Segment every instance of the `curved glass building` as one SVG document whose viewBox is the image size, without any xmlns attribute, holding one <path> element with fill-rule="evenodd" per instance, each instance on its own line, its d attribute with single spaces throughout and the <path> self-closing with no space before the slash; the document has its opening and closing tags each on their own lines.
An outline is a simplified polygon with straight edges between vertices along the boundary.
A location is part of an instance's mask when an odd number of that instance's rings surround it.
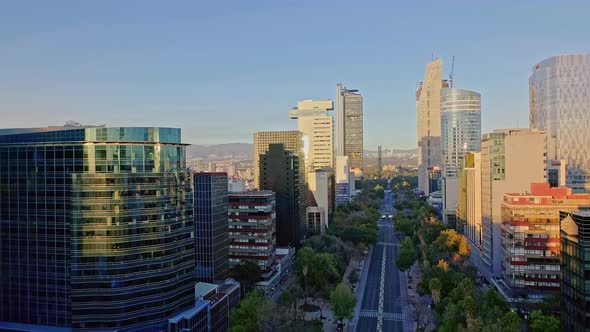
<svg viewBox="0 0 590 332">
<path fill-rule="evenodd" d="M 194 304 L 194 251 L 191 177 L 185 166 L 185 146 L 180 143 L 180 129 L 164 128 L 149 128 L 60 127 L 40 129 L 0 131 L 0 327 L 9 323 L 18 327 L 35 326 L 81 330 L 104 331 L 141 331 L 164 330 L 169 316 Z"/>
<path fill-rule="evenodd" d="M 443 220 L 452 224 L 456 215 L 456 210 L 459 198 L 459 181 L 462 164 L 465 154 L 469 152 L 479 152 L 481 148 L 481 98 L 480 94 L 472 91 L 454 88 L 443 88 L 441 92 L 441 125 L 443 196 Z"/>
<path fill-rule="evenodd" d="M 579 54 L 577 55 L 562 55 L 549 58 L 535 65 L 529 79 L 530 111 L 530 123 L 531 129 L 538 129 L 546 132 L 548 136 L 548 158 L 555 160 L 564 160 L 566 164 L 566 184 L 578 191 L 590 190 L 590 54 Z"/>
</svg>

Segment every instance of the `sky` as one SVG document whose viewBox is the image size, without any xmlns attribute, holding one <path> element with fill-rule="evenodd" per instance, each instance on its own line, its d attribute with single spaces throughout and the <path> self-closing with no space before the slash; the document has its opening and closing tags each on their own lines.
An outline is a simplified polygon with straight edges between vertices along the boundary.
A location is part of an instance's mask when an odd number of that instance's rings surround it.
<svg viewBox="0 0 590 332">
<path fill-rule="evenodd" d="M 296 129 L 296 120 L 289 119 L 287 111 L 302 99 L 334 99 L 336 82 L 361 91 L 364 97 L 365 148 L 376 149 L 377 145 L 399 148 L 413 148 L 416 144 L 415 87 L 423 78 L 425 66 L 434 56 L 443 59 L 443 76 L 448 76 L 453 55 L 455 87 L 476 91 L 482 94 L 482 133 L 498 128 L 528 126 L 528 78 L 535 63 L 554 55 L 590 52 L 590 1 L 333 1 L 329 0 L 171 1 L 132 0 L 70 1 L 19 1 L 0 1 L 0 128 L 60 125 L 71 119 L 84 124 L 107 124 L 111 126 L 157 126 L 182 128 L 183 141 L 191 144 L 251 143 L 255 131 Z"/>
</svg>

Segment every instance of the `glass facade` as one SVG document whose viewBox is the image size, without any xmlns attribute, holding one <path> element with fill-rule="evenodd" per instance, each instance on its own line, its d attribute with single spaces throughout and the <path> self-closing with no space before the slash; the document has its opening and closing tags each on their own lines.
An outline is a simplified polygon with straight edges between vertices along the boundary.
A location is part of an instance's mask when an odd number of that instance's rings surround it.
<svg viewBox="0 0 590 332">
<path fill-rule="evenodd" d="M 264 190 L 273 190 L 276 194 L 277 238 L 277 242 L 279 246 L 292 246 L 298 248 L 304 239 L 307 232 L 306 216 L 307 200 L 307 185 L 300 177 L 301 175 L 299 169 L 301 162 L 298 156 L 287 151 L 282 144 L 271 144 L 268 151 L 264 154 L 260 156 L 260 188 Z"/>
<path fill-rule="evenodd" d="M 254 134 L 254 184 L 255 188 L 261 188 L 259 179 L 260 171 L 260 156 L 268 151 L 270 144 L 282 144 L 285 150 L 298 156 L 302 161 L 305 156 L 303 133 L 299 131 L 269 131 L 265 132 L 258 132 Z M 301 181 L 306 181 L 306 170 L 303 162 L 299 169 Z"/>
<path fill-rule="evenodd" d="M 337 119 L 338 123 L 337 142 L 337 156 L 348 156 L 351 168 L 363 169 L 363 96 L 356 90 L 352 90 L 342 86 L 339 82 L 336 87 L 337 99 Z"/>
<path fill-rule="evenodd" d="M 124 331 L 165 328 L 167 316 L 194 303 L 194 252 L 191 178 L 185 167 L 185 146 L 180 143 L 180 130 L 169 128 L 109 128 L 97 127 L 34 132 L 35 130 L 6 135 L 6 130 L 0 132 L 0 321 L 88 330 L 115 330 Z"/>
<path fill-rule="evenodd" d="M 530 109 L 530 123 L 531 129 L 537 129 L 545 131 L 548 135 L 548 150 L 550 159 L 566 161 L 566 179 L 567 185 L 579 190 L 590 190 L 590 129 L 590 75 L 590 54 L 579 54 L 577 55 L 564 55 L 551 57 L 535 65 L 529 79 Z"/>
<path fill-rule="evenodd" d="M 453 88 L 443 88 L 441 95 L 441 128 L 443 176 L 448 177 L 457 177 L 460 171 L 463 158 L 467 152 L 479 152 L 481 149 L 481 100 L 480 94 L 471 91 Z"/>
<path fill-rule="evenodd" d="M 226 173 L 194 173 L 194 193 L 195 239 L 195 256 L 197 280 L 206 282 L 221 281 L 225 279 L 229 276 L 228 252 L 229 241 L 228 234 L 228 179 Z"/>
<path fill-rule="evenodd" d="M 560 211 L 561 225 L 561 282 L 560 305 L 561 313 L 560 318 L 562 331 L 583 332 L 590 330 L 590 212 L 586 211 L 568 212 Z"/>
</svg>

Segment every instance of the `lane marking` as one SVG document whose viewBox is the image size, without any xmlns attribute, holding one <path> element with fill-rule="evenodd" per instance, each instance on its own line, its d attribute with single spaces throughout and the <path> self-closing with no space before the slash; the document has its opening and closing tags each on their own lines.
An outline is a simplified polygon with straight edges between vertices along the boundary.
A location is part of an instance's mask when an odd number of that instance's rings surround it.
<svg viewBox="0 0 590 332">
<path fill-rule="evenodd" d="M 383 253 L 381 271 L 380 287 L 379 298 L 379 302 L 377 316 L 377 332 L 382 332 L 383 328 L 384 295 L 385 291 L 385 280 L 386 258 L 386 246 L 383 246 Z"/>
</svg>

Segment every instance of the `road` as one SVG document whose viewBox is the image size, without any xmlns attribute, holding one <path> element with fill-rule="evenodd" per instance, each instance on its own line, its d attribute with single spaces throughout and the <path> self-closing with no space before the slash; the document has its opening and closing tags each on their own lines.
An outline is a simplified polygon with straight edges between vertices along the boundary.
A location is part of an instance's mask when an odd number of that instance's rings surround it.
<svg viewBox="0 0 590 332">
<path fill-rule="evenodd" d="M 397 255 L 397 241 L 394 235 L 392 222 L 388 218 L 378 220 L 378 241 L 373 248 L 367 268 L 366 281 L 358 319 L 356 323 L 356 331 L 403 331 L 403 320 L 402 307 L 400 299 L 400 274 L 395 263 Z M 397 211 L 393 208 L 394 196 L 388 185 L 381 209 L 382 215 L 394 215 Z"/>
</svg>

